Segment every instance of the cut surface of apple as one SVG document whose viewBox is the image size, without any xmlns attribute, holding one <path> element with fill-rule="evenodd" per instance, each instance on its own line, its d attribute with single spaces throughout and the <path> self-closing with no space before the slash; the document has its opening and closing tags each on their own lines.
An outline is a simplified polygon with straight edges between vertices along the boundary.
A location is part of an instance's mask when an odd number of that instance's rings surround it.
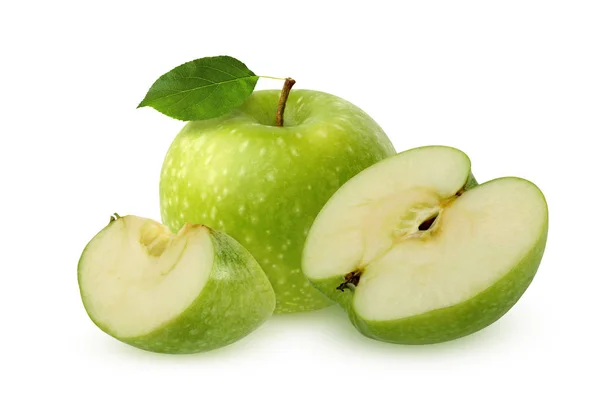
<svg viewBox="0 0 600 418">
<path fill-rule="evenodd" d="M 188 353 L 208 350 L 232 343 L 255 329 L 272 314 L 275 304 L 275 295 L 266 276 L 252 256 L 237 242 L 225 234 L 201 225 L 186 224 L 177 234 L 173 234 L 164 226 L 152 220 L 134 216 L 112 218 L 109 225 L 94 237 L 86 247 L 79 262 L 78 273 L 81 296 L 88 315 L 106 333 L 126 343 L 151 351 L 171 353 Z"/>
<path fill-rule="evenodd" d="M 414 344 L 442 342 L 472 333 L 496 321 L 519 299 L 535 275 L 545 247 L 548 222 L 547 204 L 541 191 L 529 181 L 512 177 L 497 179 L 478 186 L 471 173 L 471 165 L 467 156 L 457 149 L 439 146 L 412 149 L 389 158 L 365 170 L 350 180 L 335 193 L 318 215 L 308 235 L 303 254 L 303 271 L 316 288 L 343 306 L 358 329 L 370 337 L 392 342 Z"/>
</svg>

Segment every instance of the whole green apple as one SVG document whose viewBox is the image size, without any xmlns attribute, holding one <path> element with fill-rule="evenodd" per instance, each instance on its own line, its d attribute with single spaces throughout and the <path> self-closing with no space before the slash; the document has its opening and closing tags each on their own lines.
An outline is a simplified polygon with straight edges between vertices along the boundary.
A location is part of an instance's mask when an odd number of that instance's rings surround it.
<svg viewBox="0 0 600 418">
<path fill-rule="evenodd" d="M 78 281 L 82 300 L 89 317 L 102 330 L 120 341 L 148 351 L 177 354 L 201 352 L 231 344 L 253 331 L 272 315 L 275 305 L 275 294 L 266 276 L 249 252 L 225 233 L 200 225 L 185 224 L 175 235 L 164 226 L 152 220 L 130 215 L 122 217 L 116 217 L 90 241 L 82 253 L 78 266 Z"/>
<path fill-rule="evenodd" d="M 407 344 L 426 344 L 447 341 L 473 333 L 498 320 L 516 303 L 532 281 L 543 256 L 548 230 L 548 209 L 543 193 L 528 180 L 511 177 L 496 179 L 478 186 L 472 175 L 469 157 L 455 148 L 432 146 L 405 151 L 369 167 L 342 186 L 326 204 L 311 227 L 303 254 L 303 271 L 316 288 L 346 309 L 355 327 L 366 336 L 384 341 Z"/>
<path fill-rule="evenodd" d="M 305 239 L 317 213 L 338 188 L 361 170 L 395 153 L 394 147 L 378 124 L 358 107 L 338 97 L 318 91 L 294 90 L 288 95 L 284 126 L 275 126 L 280 91 L 269 90 L 254 92 L 241 107 L 224 116 L 206 120 L 188 122 L 174 140 L 165 158 L 160 179 L 161 220 L 174 232 L 187 222 L 205 224 L 225 232 L 244 245 L 257 260 L 269 278 L 277 296 L 276 313 L 316 310 L 332 303 L 309 284 L 301 272 L 301 254 Z"/>
</svg>

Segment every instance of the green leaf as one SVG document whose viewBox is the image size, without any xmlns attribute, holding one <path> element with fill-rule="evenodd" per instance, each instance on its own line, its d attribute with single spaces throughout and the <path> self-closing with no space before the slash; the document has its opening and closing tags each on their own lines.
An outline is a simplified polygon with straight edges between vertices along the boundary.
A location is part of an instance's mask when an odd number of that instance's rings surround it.
<svg viewBox="0 0 600 418">
<path fill-rule="evenodd" d="M 186 121 L 214 118 L 225 114 L 242 104 L 253 91 L 259 78 L 240 61 L 228 56 L 216 56 L 197 59 L 178 66 L 160 77 L 151 87 L 138 107 L 149 106 L 170 117 Z"/>
</svg>

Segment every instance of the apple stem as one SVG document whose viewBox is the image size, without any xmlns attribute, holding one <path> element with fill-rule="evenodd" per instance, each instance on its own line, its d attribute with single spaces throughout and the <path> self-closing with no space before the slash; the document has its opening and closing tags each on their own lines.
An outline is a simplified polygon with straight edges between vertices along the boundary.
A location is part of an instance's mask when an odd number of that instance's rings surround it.
<svg viewBox="0 0 600 418">
<path fill-rule="evenodd" d="M 281 93 L 277 110 L 276 119 L 276 126 L 283 127 L 284 121 L 284 113 L 288 97 L 290 92 L 292 88 L 295 83 L 294 79 L 288 77 L 285 80 Z"/>
</svg>

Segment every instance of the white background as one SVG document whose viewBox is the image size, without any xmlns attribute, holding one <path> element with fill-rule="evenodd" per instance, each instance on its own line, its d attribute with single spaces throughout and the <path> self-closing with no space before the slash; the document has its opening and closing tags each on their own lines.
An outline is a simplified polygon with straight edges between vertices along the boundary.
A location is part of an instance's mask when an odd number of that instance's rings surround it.
<svg viewBox="0 0 600 418">
<path fill-rule="evenodd" d="M 600 416 L 597 402 L 599 366 L 599 192 L 600 172 L 596 150 L 600 141 L 600 7 L 598 2 L 568 1 L 319 2 L 253 1 L 135 2 L 56 1 L 2 2 L 0 9 L 0 208 L 3 224 L 0 242 L 1 379 L 0 416 L 218 416 L 461 416 Z M 165 151 L 183 124 L 137 104 L 157 77 L 186 60 L 220 54 L 236 56 L 259 75 L 294 76 L 298 88 L 323 90 L 348 99 L 364 109 L 383 126 L 398 150 L 429 144 L 455 145 L 472 157 L 474 173 L 480 182 L 508 174 L 532 180 L 544 191 L 550 206 L 550 233 L 546 253 L 534 282 L 516 306 L 497 323 L 470 337 L 436 346 L 406 347 L 372 341 L 358 334 L 338 309 L 274 318 L 253 334 L 232 346 L 204 354 L 185 356 L 156 355 L 131 348 L 103 334 L 88 319 L 78 295 L 76 265 L 82 248 L 115 211 L 159 219 L 158 178 Z M 261 81 L 257 88 L 280 88 L 279 81 Z"/>
</svg>

